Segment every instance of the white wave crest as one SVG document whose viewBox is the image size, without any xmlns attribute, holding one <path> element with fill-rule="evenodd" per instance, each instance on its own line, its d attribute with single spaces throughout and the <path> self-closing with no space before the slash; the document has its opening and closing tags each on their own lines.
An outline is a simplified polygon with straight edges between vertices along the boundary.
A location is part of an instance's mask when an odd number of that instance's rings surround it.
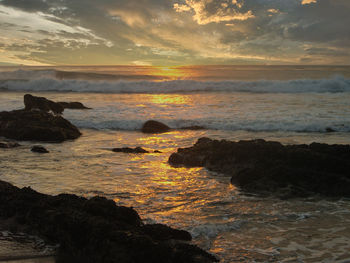
<svg viewBox="0 0 350 263">
<path fill-rule="evenodd" d="M 328 79 L 321 79 L 317 80 L 305 79 L 282 81 L 261 80 L 259 81 L 202 81 L 184 80 L 164 81 L 154 82 L 156 81 L 99 81 L 77 80 L 59 80 L 50 77 L 40 78 L 35 78 L 28 80 L 17 80 L 9 79 L 0 81 L 0 90 L 13 91 L 38 92 L 46 91 L 59 92 L 108 93 L 145 93 L 156 94 L 210 92 L 243 92 L 266 93 L 337 93 L 350 92 L 350 79 L 349 79 L 340 76 Z M 55 72 L 48 70 L 45 74 L 49 75 Z"/>
</svg>

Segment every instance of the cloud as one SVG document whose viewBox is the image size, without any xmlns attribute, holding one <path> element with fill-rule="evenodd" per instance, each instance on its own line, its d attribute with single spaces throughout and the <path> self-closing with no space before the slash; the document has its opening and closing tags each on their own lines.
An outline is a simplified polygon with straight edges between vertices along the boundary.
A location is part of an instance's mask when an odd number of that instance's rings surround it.
<svg viewBox="0 0 350 263">
<path fill-rule="evenodd" d="M 317 0 L 302 0 L 301 4 L 303 5 L 317 3 Z"/>
<path fill-rule="evenodd" d="M 245 12 L 241 12 L 238 10 L 242 7 L 243 3 L 236 0 L 227 1 L 209 0 L 186 0 L 186 4 L 174 4 L 174 9 L 179 12 L 193 11 L 193 20 L 197 22 L 200 25 L 204 25 L 209 23 L 213 23 L 227 22 L 231 21 L 238 20 L 244 21 L 250 18 L 255 18 L 251 10 Z"/>
<path fill-rule="evenodd" d="M 348 27 L 350 23 L 350 0 L 344 0 L 183 0 L 49 0 L 0 0 L 0 61 L 5 62 L 22 61 L 26 63 L 66 64 L 129 64 L 142 63 L 158 65 L 212 64 L 243 63 L 321 63 L 350 64 L 350 35 Z"/>
</svg>

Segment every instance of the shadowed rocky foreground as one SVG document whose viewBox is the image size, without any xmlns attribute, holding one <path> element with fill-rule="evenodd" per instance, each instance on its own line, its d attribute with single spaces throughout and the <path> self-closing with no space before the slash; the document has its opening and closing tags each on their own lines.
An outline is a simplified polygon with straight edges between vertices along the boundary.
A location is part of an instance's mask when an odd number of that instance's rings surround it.
<svg viewBox="0 0 350 263">
<path fill-rule="evenodd" d="M 296 197 L 304 197 L 317 194 L 322 196 L 331 197 L 350 197 L 350 145 L 330 145 L 317 143 L 313 143 L 309 145 L 283 145 L 279 142 L 267 141 L 261 139 L 257 140 L 243 141 L 235 142 L 223 140 L 220 141 L 207 138 L 200 138 L 192 147 L 186 148 L 179 148 L 177 152 L 172 154 L 169 158 L 169 163 L 173 165 L 182 165 L 190 167 L 205 167 L 212 171 L 219 172 L 231 176 L 231 183 L 237 186 L 242 190 L 246 192 L 261 194 L 270 194 L 285 198 Z"/>
<path fill-rule="evenodd" d="M 51 196 L 39 193 L 29 188 L 20 189 L 4 181 L 0 181 L 0 220 L 2 229 L 7 229 L 13 232 L 22 232 L 40 237 L 50 244 L 60 244 L 57 253 L 56 262 L 95 262 L 116 262 L 120 263 L 143 262 L 175 263 L 217 262 L 216 258 L 196 246 L 186 243 L 191 240 L 191 235 L 186 231 L 174 229 L 162 224 L 144 224 L 135 210 L 131 208 L 116 205 L 114 201 L 101 197 L 95 197 L 88 199 L 74 195 L 64 194 L 56 196 Z"/>
</svg>

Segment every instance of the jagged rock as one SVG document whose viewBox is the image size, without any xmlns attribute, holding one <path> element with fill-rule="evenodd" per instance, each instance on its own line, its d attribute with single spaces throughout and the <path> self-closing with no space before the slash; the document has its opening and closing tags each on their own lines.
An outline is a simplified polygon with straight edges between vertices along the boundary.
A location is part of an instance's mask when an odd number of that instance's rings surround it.
<svg viewBox="0 0 350 263">
<path fill-rule="evenodd" d="M 21 146 L 21 145 L 15 142 L 0 142 L 0 148 L 13 148 Z"/>
<path fill-rule="evenodd" d="M 169 158 L 169 163 L 175 165 L 184 165 L 190 167 L 205 167 L 210 170 L 232 176 L 231 182 L 242 189 L 244 191 L 263 194 L 272 194 L 283 197 L 296 197 L 307 196 L 315 194 L 332 197 L 350 197 L 350 145 L 330 145 L 317 143 L 313 143 L 309 145 L 290 145 L 284 146 L 278 142 L 266 141 L 261 139 L 257 140 L 233 142 L 224 140 L 219 141 L 206 138 L 201 138 L 192 147 L 186 148 L 179 148 L 177 152 L 172 154 Z"/>
<path fill-rule="evenodd" d="M 32 152 L 41 153 L 49 153 L 49 151 L 45 148 L 44 147 L 39 145 L 36 145 L 32 147 L 31 150 Z"/>
<path fill-rule="evenodd" d="M 29 111 L 30 110 L 38 110 L 46 112 L 50 112 L 51 111 L 55 114 L 61 114 L 64 110 L 64 108 L 59 104 L 47 99 L 43 97 L 40 97 L 34 96 L 30 94 L 25 94 L 24 96 L 24 100 L 25 110 Z"/>
<path fill-rule="evenodd" d="M 142 128 L 142 132 L 145 133 L 161 133 L 166 132 L 170 130 L 170 127 L 160 122 L 152 120 L 148 120 L 150 121 L 145 122 Z"/>
<path fill-rule="evenodd" d="M 59 104 L 65 109 L 92 109 L 90 108 L 89 108 L 84 105 L 80 102 L 56 102 Z"/>
<path fill-rule="evenodd" d="M 15 110 L 9 112 L 5 111 L 0 113 L 0 136 L 2 136 L 10 139 L 21 140 L 45 141 L 58 142 L 78 138 L 81 134 L 77 128 L 67 120 L 60 116 L 56 116 L 44 111 Z"/>
<path fill-rule="evenodd" d="M 144 232 L 153 238 L 157 240 L 168 240 L 173 239 L 178 240 L 191 241 L 192 237 L 189 232 L 182 230 L 180 230 L 174 229 L 162 224 L 147 224 L 149 225 L 144 225 L 142 228 Z"/>
<path fill-rule="evenodd" d="M 132 148 L 126 147 L 122 147 L 124 148 L 113 148 L 112 151 L 115 152 L 132 153 L 148 153 L 150 152 L 140 147 Z"/>
<path fill-rule="evenodd" d="M 39 193 L 27 187 L 20 189 L 8 183 L 0 181 L 0 219 L 2 223 L 2 229 L 10 229 L 14 232 L 19 231 L 43 238 L 47 243 L 60 245 L 57 252 L 56 262 L 74 263 L 78 262 L 91 263 L 180 263 L 201 263 L 218 262 L 216 258 L 196 246 L 181 242 L 181 240 L 191 240 L 188 232 L 174 229 L 164 225 L 145 225 L 135 210 L 131 208 L 116 205 L 113 200 L 109 200 L 103 197 L 95 197 L 89 199 L 68 194 L 61 194 L 57 196 L 51 196 Z"/>
</svg>

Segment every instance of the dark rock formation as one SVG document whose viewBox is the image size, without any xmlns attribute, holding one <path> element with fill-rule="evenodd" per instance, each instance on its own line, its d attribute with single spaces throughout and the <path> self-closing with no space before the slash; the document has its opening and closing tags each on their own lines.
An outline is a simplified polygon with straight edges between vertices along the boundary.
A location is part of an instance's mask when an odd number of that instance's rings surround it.
<svg viewBox="0 0 350 263">
<path fill-rule="evenodd" d="M 41 153 L 49 153 L 49 151 L 45 148 L 44 147 L 39 145 L 36 145 L 32 147 L 31 150 L 32 152 Z"/>
<path fill-rule="evenodd" d="M 43 97 L 39 97 L 28 94 L 24 94 L 24 100 L 25 110 L 29 111 L 30 110 L 38 110 L 46 112 L 50 112 L 51 111 L 55 114 L 61 114 L 64 110 L 64 108 L 59 104 L 47 99 Z"/>
<path fill-rule="evenodd" d="M 52 196 L 41 194 L 29 188 L 20 189 L 8 183 L 0 181 L 0 218 L 3 229 L 9 229 L 13 232 L 19 231 L 38 236 L 52 244 L 60 244 L 57 254 L 57 262 L 74 263 L 80 262 L 89 263 L 180 263 L 196 263 L 217 262 L 216 258 L 195 246 L 185 243 L 180 240 L 191 240 L 189 232 L 173 229 L 164 225 L 144 225 L 136 211 L 131 208 L 116 205 L 114 201 L 101 197 L 95 197 L 87 199 L 73 195 L 63 194 L 56 196 Z"/>
<path fill-rule="evenodd" d="M 169 163 L 176 165 L 183 165 L 191 167 L 205 167 L 211 170 L 232 176 L 231 182 L 242 189 L 244 191 L 263 194 L 273 194 L 282 197 L 301 197 L 316 194 L 332 197 L 350 197 L 350 145 L 331 145 L 315 143 L 308 145 L 290 145 L 284 146 L 278 142 L 265 141 L 261 139 L 257 140 L 233 142 L 222 140 L 220 141 L 207 138 L 200 138 L 194 146 L 187 148 L 179 148 L 177 152 L 172 154 L 169 158 Z"/>
<path fill-rule="evenodd" d="M 0 148 L 13 148 L 21 146 L 21 145 L 15 142 L 0 142 Z"/>
<path fill-rule="evenodd" d="M 25 140 L 42 141 L 61 142 L 67 140 L 78 138 L 81 134 L 77 128 L 67 120 L 60 116 L 56 116 L 44 111 L 37 111 L 15 110 L 16 111 L 5 112 L 0 112 L 0 136 L 3 136 L 7 138 L 18 140 Z"/>
<path fill-rule="evenodd" d="M 161 133 L 166 132 L 170 130 L 170 127 L 160 122 L 152 120 L 148 120 L 150 121 L 145 122 L 142 128 L 142 132 L 145 133 Z"/>
<path fill-rule="evenodd" d="M 206 129 L 202 126 L 193 125 L 195 126 L 190 126 L 182 127 L 179 129 L 190 130 L 199 130 Z"/>
<path fill-rule="evenodd" d="M 334 128 L 328 127 L 326 128 L 326 132 L 330 133 L 335 132 L 337 131 L 333 129 Z"/>
<path fill-rule="evenodd" d="M 148 153 L 150 152 L 140 147 L 132 148 L 126 147 L 122 147 L 124 148 L 113 148 L 112 151 L 115 152 L 132 153 Z"/>
<path fill-rule="evenodd" d="M 45 98 L 46 97 L 40 97 L 34 96 L 30 94 L 25 94 L 24 96 L 24 100 L 25 110 L 39 110 L 43 111 L 48 112 L 52 111 L 55 114 L 62 114 L 65 108 L 66 109 L 92 109 L 85 106 L 80 102 L 55 102 Z"/>
<path fill-rule="evenodd" d="M 92 109 L 90 108 L 89 108 L 84 105 L 80 102 L 56 102 L 60 105 L 65 109 Z"/>
</svg>

